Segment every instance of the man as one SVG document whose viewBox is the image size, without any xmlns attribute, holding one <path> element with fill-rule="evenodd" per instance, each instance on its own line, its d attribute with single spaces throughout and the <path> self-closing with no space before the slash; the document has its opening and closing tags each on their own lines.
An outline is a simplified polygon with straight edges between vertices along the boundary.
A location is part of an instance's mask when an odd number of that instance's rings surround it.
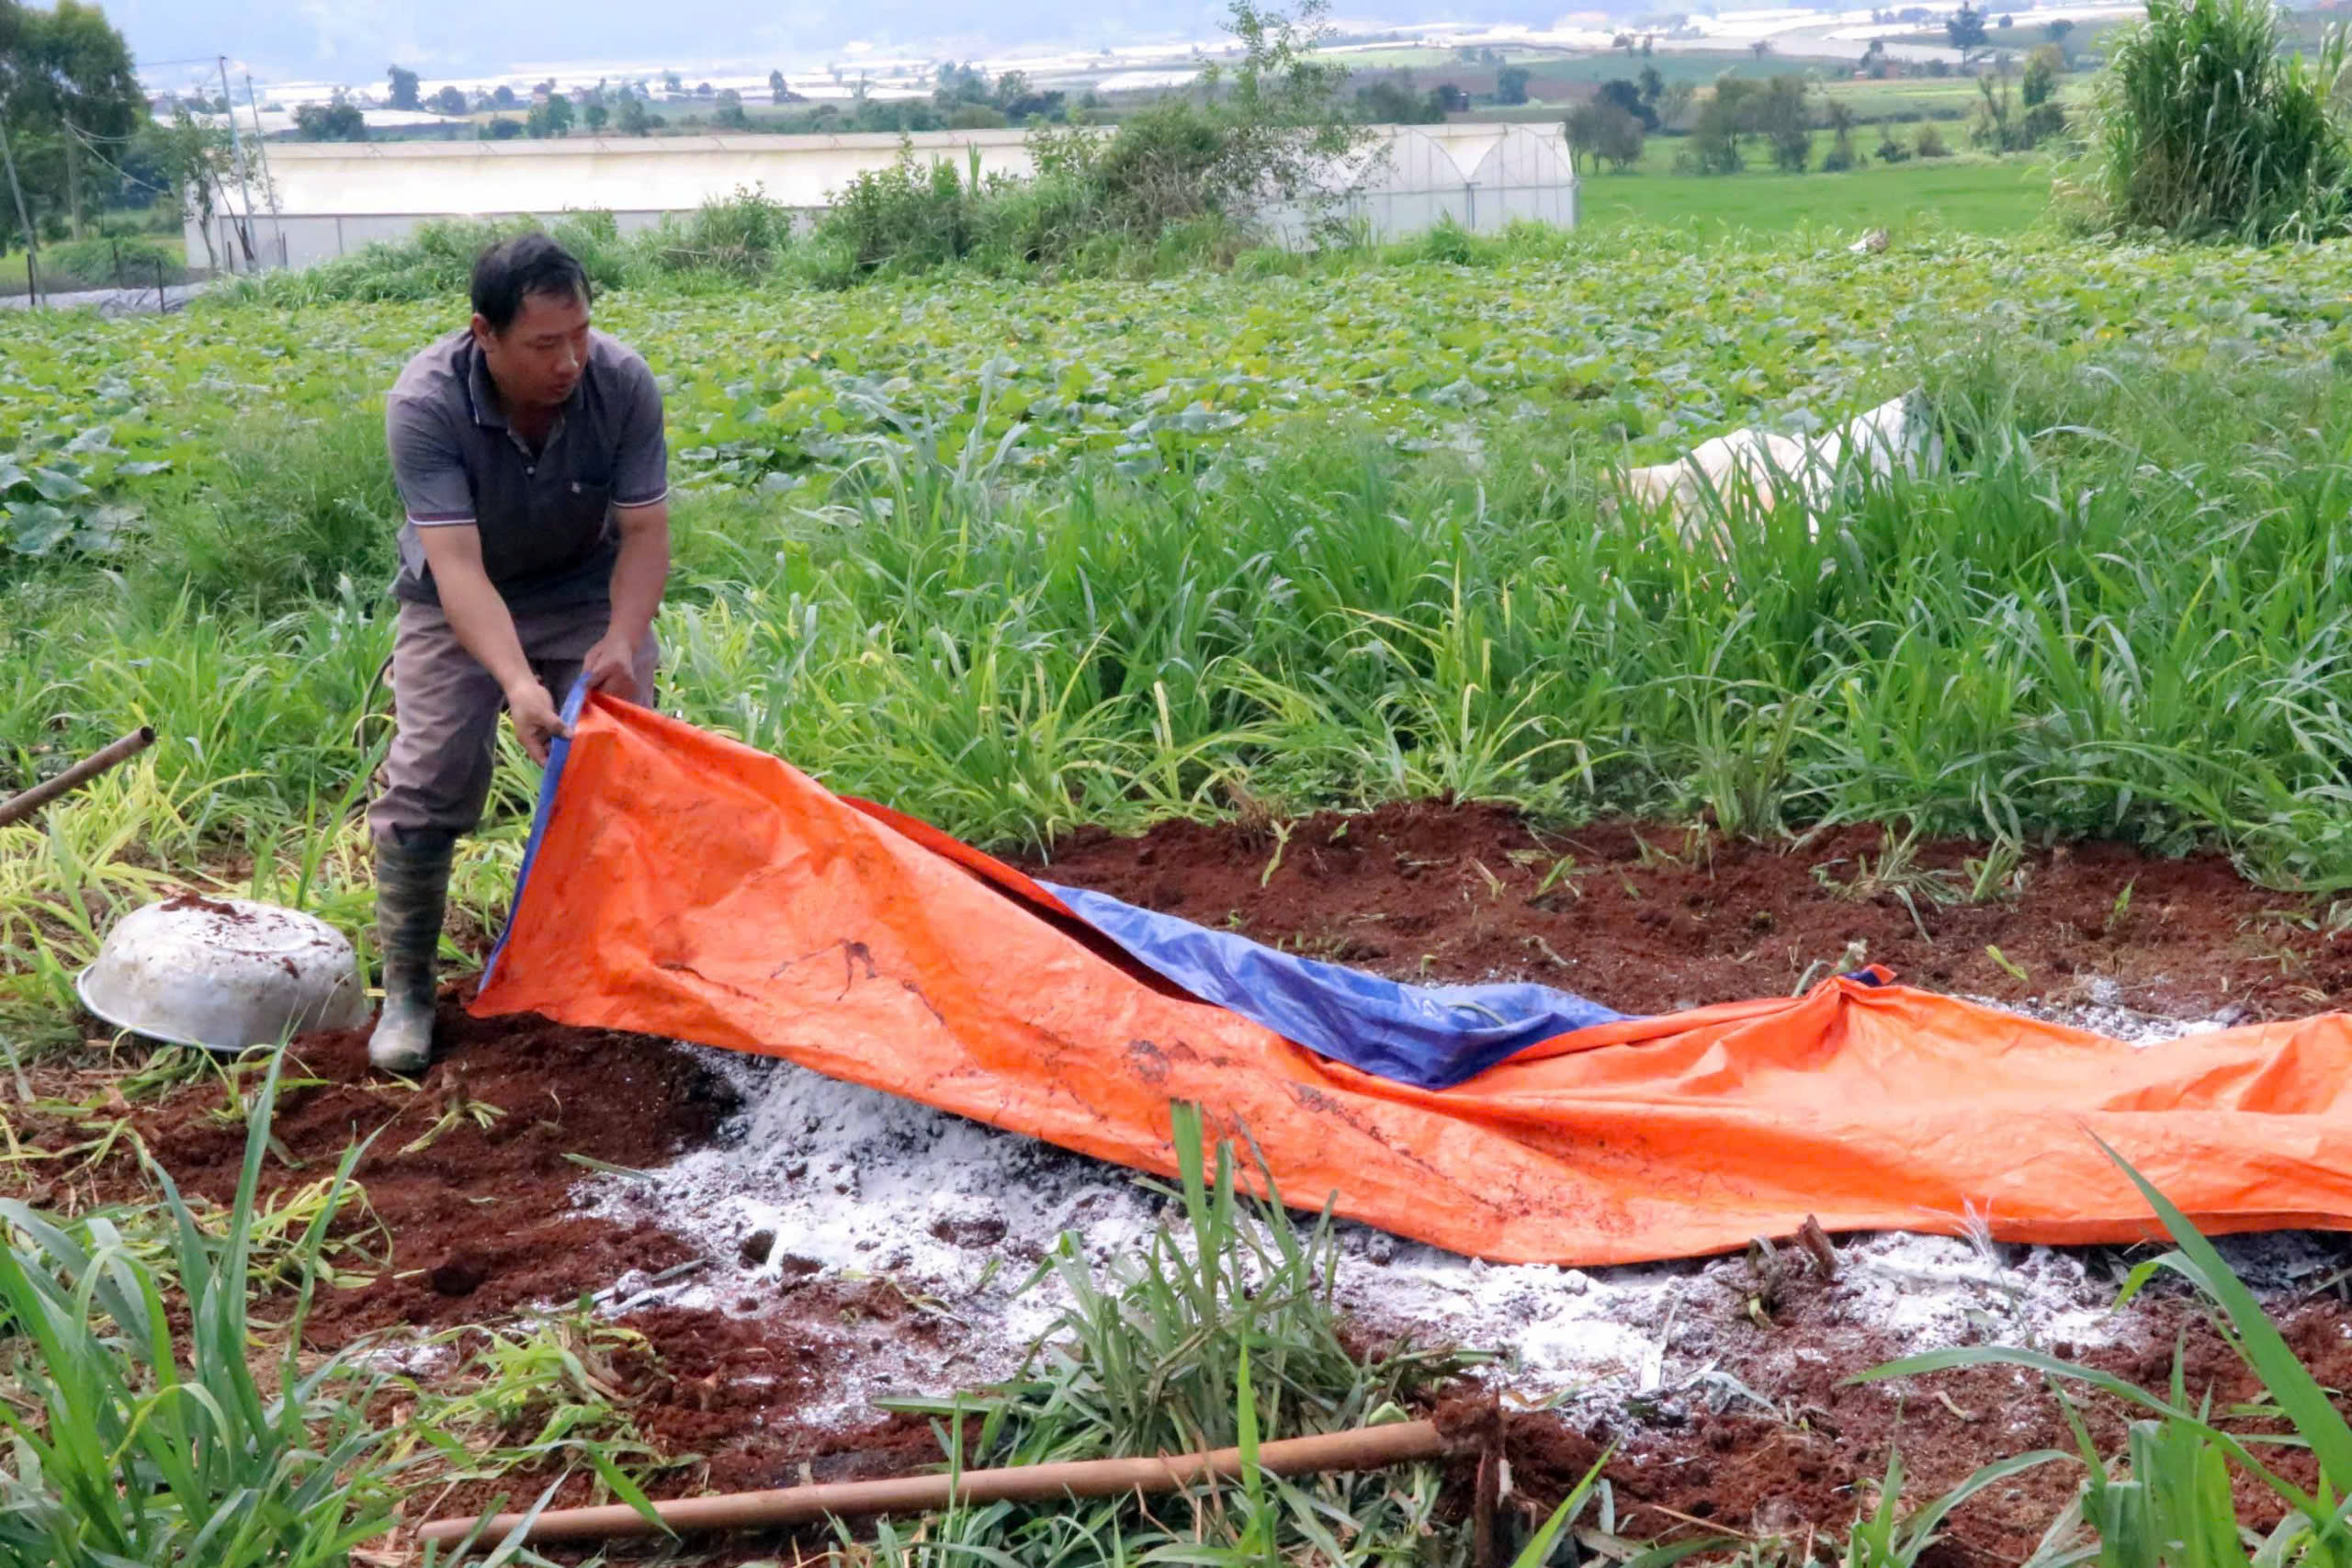
<svg viewBox="0 0 2352 1568">
<path fill-rule="evenodd" d="M 405 511 L 391 681 L 397 729 L 368 821 L 375 846 L 385 1003 L 368 1046 L 374 1066 L 410 1076 L 429 1066 L 435 1007 L 434 969 L 455 841 L 479 823 L 492 781 L 498 713 L 503 703 L 527 753 L 544 765 L 551 740 L 567 734 L 557 705 L 577 678 L 629 701 L 650 701 L 658 652 L 650 629 L 670 570 L 666 462 L 660 392 L 642 357 L 590 326 L 591 287 L 579 262 L 546 235 L 532 232 L 493 247 L 478 260 L 471 282 L 471 325 L 435 343 L 410 361 L 387 398 L 387 439 Z"/>
</svg>

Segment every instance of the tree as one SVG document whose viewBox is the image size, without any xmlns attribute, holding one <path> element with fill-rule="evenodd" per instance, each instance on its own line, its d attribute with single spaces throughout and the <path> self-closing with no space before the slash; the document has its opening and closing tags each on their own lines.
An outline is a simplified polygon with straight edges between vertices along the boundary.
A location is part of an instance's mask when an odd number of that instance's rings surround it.
<svg viewBox="0 0 2352 1568">
<path fill-rule="evenodd" d="M 1655 114 L 1657 110 L 1666 89 L 1666 85 L 1661 74 L 1654 65 L 1644 65 L 1637 78 L 1640 101 Z"/>
<path fill-rule="evenodd" d="M 772 69 L 768 78 L 772 104 L 784 104 L 789 102 L 793 96 L 781 69 Z"/>
<path fill-rule="evenodd" d="M 2006 30 L 2014 28 L 2014 17 L 2012 14 L 2005 13 L 1998 17 L 1996 25 L 1998 29 Z"/>
<path fill-rule="evenodd" d="M 1963 53 L 1982 46 L 1987 38 L 1984 14 L 1964 0 L 1960 9 L 1946 20 L 1945 27 L 1949 42 L 1952 48 Z"/>
<path fill-rule="evenodd" d="M 435 111 L 447 116 L 461 117 L 467 114 L 469 107 L 464 92 L 453 85 L 446 85 L 430 99 L 430 106 Z"/>
<path fill-rule="evenodd" d="M 715 127 L 724 130 L 739 130 L 747 128 L 749 120 L 739 93 L 731 88 L 718 93 L 717 105 L 711 119 Z"/>
<path fill-rule="evenodd" d="M 1877 158 L 1883 164 L 1893 164 L 1906 161 L 1913 155 L 1910 150 L 1894 138 L 1891 122 L 1882 120 L 1882 140 L 1875 151 Z"/>
<path fill-rule="evenodd" d="M 509 108 L 516 106 L 517 99 L 511 86 L 502 83 L 492 93 L 492 101 L 494 107 L 502 108 Z"/>
<path fill-rule="evenodd" d="M 366 141 L 368 138 L 364 117 L 359 109 L 347 102 L 336 102 L 326 106 L 309 104 L 298 107 L 295 117 L 298 139 L 311 141 Z"/>
<path fill-rule="evenodd" d="M 2075 28 L 2075 24 L 2070 18 L 2060 17 L 2046 23 L 2044 30 L 2047 38 L 2052 44 L 2061 44 Z"/>
<path fill-rule="evenodd" d="M 1766 38 L 1758 38 L 1751 41 L 1749 46 L 1754 56 L 1759 60 L 1763 59 L 1772 51 L 1771 41 Z"/>
<path fill-rule="evenodd" d="M 1309 229 L 1324 223 L 1335 201 L 1362 182 L 1362 152 L 1371 140 L 1361 120 L 1347 66 L 1317 54 L 1329 32 L 1329 0 L 1302 0 L 1288 12 L 1262 6 L 1254 0 L 1232 0 L 1226 28 L 1238 44 L 1239 60 L 1204 62 L 1199 95 L 1164 97 L 1123 120 L 1117 136 L 1104 139 L 1068 132 L 1037 132 L 1039 168 L 1050 179 L 1082 191 L 1092 208 L 1089 229 L 1153 241 L 1170 225 L 1216 214 L 1247 226 L 1270 209 L 1287 209 Z"/>
<path fill-rule="evenodd" d="M 481 126 L 479 134 L 480 140 L 493 141 L 503 141 L 514 139 L 522 134 L 524 130 L 523 123 L 510 118 L 500 117 L 492 119 Z"/>
<path fill-rule="evenodd" d="M 227 127 L 201 125 L 184 104 L 175 107 L 169 126 L 157 128 L 160 184 L 175 194 L 181 220 L 196 222 L 206 247 L 208 268 L 218 271 L 221 262 L 214 243 L 215 216 L 220 210 L 233 210 L 227 197 L 227 181 L 233 168 L 233 156 Z"/>
<path fill-rule="evenodd" d="M 679 96 L 683 90 L 682 77 L 674 71 L 662 73 L 662 80 L 665 96 Z"/>
<path fill-rule="evenodd" d="M 1416 90 L 1409 71 L 1402 71 L 1383 76 L 1356 93 L 1359 113 L 1367 124 L 1419 124 L 1442 122 L 1444 111 L 1438 93 L 1424 94 Z"/>
<path fill-rule="evenodd" d="M 587 103 L 581 111 L 582 118 L 587 130 L 594 134 L 601 134 L 611 117 L 611 112 L 605 104 L 600 101 Z"/>
<path fill-rule="evenodd" d="M 83 233 L 94 152 L 103 148 L 111 161 L 149 117 L 126 42 L 96 6 L 61 0 L 52 11 L 0 0 L 0 114 L 5 114 L 28 208 L 40 214 L 64 212 L 76 237 Z M 15 228 L 17 217 L 11 205 L 0 227 Z"/>
<path fill-rule="evenodd" d="M 1679 129 L 1687 118 L 1695 100 L 1697 90 L 1693 84 L 1685 81 L 1669 84 L 1661 94 L 1657 107 L 1661 129 L 1670 130 Z"/>
<path fill-rule="evenodd" d="M 545 102 L 533 106 L 526 118 L 526 131 L 534 139 L 567 137 L 574 119 L 573 106 L 562 93 L 551 93 Z"/>
<path fill-rule="evenodd" d="M 1531 73 L 1527 68 L 1520 66 L 1505 66 L 1498 72 L 1497 79 L 1496 100 L 1498 105 L 1509 106 L 1523 104 L 1528 101 Z"/>
<path fill-rule="evenodd" d="M 2064 58 L 2054 44 L 2042 44 L 2029 53 L 2020 86 L 2020 97 L 2030 110 L 2050 102 L 2055 97 L 2058 75 L 2064 71 Z"/>
<path fill-rule="evenodd" d="M 1467 112 L 1472 107 L 1471 96 L 1456 84 L 1445 83 L 1431 89 L 1432 99 L 1442 114 Z"/>
<path fill-rule="evenodd" d="M 418 96 L 419 79 L 416 73 L 393 64 L 388 68 L 390 107 L 395 109 L 415 111 L 422 107 Z"/>
<path fill-rule="evenodd" d="M 650 134 L 652 118 L 642 97 L 632 93 L 622 99 L 616 127 L 622 134 L 634 137 L 644 137 Z"/>
<path fill-rule="evenodd" d="M 1792 73 L 1772 77 L 1758 101 L 1755 127 L 1769 141 L 1776 165 L 1785 173 L 1802 173 L 1808 167 L 1811 156 L 1811 131 L 1804 79 Z"/>
<path fill-rule="evenodd" d="M 1658 125 L 1655 112 L 1642 97 L 1638 85 L 1634 82 L 1621 78 L 1603 83 L 1597 94 L 1598 101 L 1614 105 L 1637 120 L 1646 133 L 1657 131 Z"/>
<path fill-rule="evenodd" d="M 2016 151 L 2026 144 L 2022 131 L 2013 121 L 2013 106 L 2007 74 L 2005 69 L 1998 73 L 1997 92 L 1994 73 L 1977 77 L 1981 99 L 1971 132 L 1973 141 L 1994 152 Z"/>
<path fill-rule="evenodd" d="M 1852 136 L 1856 118 L 1851 107 L 1840 98 L 1830 98 L 1826 103 L 1825 117 L 1833 133 L 1833 146 L 1822 164 L 1825 172 L 1841 172 L 1854 168 L 1860 163 L 1861 157 L 1855 146 Z"/>
<path fill-rule="evenodd" d="M 1600 97 L 1579 106 L 1567 116 L 1565 126 L 1572 157 L 1589 157 L 1596 164 L 1606 160 L 1623 173 L 1640 161 L 1645 141 L 1643 123 L 1616 100 Z"/>
<path fill-rule="evenodd" d="M 1692 130 L 1693 165 L 1702 174 L 1736 174 L 1746 167 L 1739 142 L 1744 136 L 1752 133 L 1754 121 L 1750 101 L 1758 96 L 1753 81 L 1726 75 L 1719 80 L 1699 110 Z"/>
</svg>

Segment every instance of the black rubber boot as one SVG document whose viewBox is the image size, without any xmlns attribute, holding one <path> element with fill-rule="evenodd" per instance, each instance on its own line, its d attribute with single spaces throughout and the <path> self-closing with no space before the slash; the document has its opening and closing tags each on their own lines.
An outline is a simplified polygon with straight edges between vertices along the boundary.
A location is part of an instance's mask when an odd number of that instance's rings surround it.
<svg viewBox="0 0 2352 1568">
<path fill-rule="evenodd" d="M 369 1062 L 379 1070 L 414 1077 L 430 1066 L 435 999 L 435 969 L 456 839 L 454 832 L 412 829 L 404 835 L 376 840 L 377 918 L 385 1000 L 369 1042 Z"/>
</svg>

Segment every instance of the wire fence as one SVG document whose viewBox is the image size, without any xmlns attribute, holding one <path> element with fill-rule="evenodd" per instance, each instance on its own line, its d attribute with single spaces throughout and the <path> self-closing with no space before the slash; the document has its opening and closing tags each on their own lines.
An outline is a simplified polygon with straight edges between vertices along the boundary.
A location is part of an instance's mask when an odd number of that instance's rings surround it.
<svg viewBox="0 0 2352 1568">
<path fill-rule="evenodd" d="M 184 302 L 187 285 L 203 280 L 204 270 L 191 267 L 167 247 L 138 238 L 102 236 L 46 246 L 38 251 L 16 251 L 0 257 L 0 299 L 17 305 L 48 303 L 53 297 L 91 294 L 128 295 L 124 304 L 163 310 L 175 310 Z"/>
</svg>

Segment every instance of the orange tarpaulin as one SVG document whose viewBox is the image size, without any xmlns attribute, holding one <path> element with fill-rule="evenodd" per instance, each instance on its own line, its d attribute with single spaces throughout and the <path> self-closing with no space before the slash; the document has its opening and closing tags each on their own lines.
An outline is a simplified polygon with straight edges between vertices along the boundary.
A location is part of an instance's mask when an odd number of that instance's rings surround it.
<svg viewBox="0 0 2352 1568">
<path fill-rule="evenodd" d="M 501 955 L 472 1009 L 481 1015 L 533 1010 L 566 1023 L 635 1031 L 771 1055 L 1126 1166 L 1172 1174 L 1169 1101 L 1197 1100 L 1221 1134 L 1249 1131 L 1287 1199 L 1487 1259 L 1596 1265 L 1702 1255 L 1796 1231 L 1810 1215 L 1832 1231 L 1893 1228 L 1958 1234 L 1975 1213 L 2004 1240 L 2117 1243 L 2161 1235 L 2143 1201 L 2092 1141 L 2104 1138 L 2208 1230 L 2352 1226 L 2352 1021 L 2340 1014 L 2197 1035 L 2146 1048 L 1899 986 L 1832 979 L 1800 998 L 1747 1001 L 1581 1030 L 1532 1048 L 1450 1090 L 1419 1089 L 1330 1062 L 1148 976 L 1021 874 L 895 814 L 843 800 L 778 760 L 628 705 L 592 696 L 579 716 Z"/>
</svg>

